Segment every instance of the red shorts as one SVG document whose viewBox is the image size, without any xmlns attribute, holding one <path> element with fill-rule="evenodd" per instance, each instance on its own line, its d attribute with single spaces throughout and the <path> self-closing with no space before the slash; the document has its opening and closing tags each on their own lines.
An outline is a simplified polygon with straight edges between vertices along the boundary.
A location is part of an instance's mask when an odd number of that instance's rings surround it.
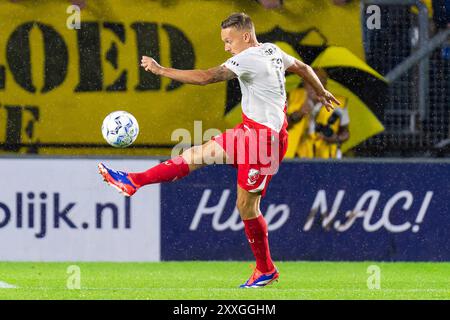
<svg viewBox="0 0 450 320">
<path fill-rule="evenodd" d="M 287 123 L 286 118 L 282 128 L 279 133 L 269 128 L 250 119 L 243 115 L 243 122 L 239 124 L 232 129 L 228 129 L 222 134 L 212 138 L 224 149 L 230 161 L 226 163 L 233 165 L 238 170 L 237 175 L 238 185 L 242 188 L 250 192 L 259 193 L 264 196 L 271 178 L 278 171 L 279 165 L 284 157 L 287 150 L 288 133 L 287 132 Z"/>
</svg>

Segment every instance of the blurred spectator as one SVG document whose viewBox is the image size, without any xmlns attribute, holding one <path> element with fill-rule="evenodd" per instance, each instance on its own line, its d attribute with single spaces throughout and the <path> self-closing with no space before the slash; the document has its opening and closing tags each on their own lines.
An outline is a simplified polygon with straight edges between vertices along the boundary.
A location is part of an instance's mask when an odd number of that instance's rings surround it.
<svg viewBox="0 0 450 320">
<path fill-rule="evenodd" d="M 347 4 L 353 1 L 351 0 L 332 0 L 333 4 L 338 6 L 342 6 Z"/>
<path fill-rule="evenodd" d="M 348 140 L 350 136 L 348 128 L 350 121 L 345 97 L 335 97 L 341 102 L 341 106 L 335 106 L 335 110 L 328 112 L 318 99 L 314 89 L 308 83 L 304 83 L 304 88 L 298 88 L 290 92 L 289 101 L 289 105 L 288 126 L 289 134 L 293 134 L 293 139 L 288 142 L 295 141 L 294 145 L 289 146 L 289 148 L 295 148 L 295 156 L 303 158 L 341 158 L 340 145 Z M 327 73 L 322 69 L 317 69 L 316 72 L 324 86 L 326 86 L 327 80 Z"/>
<path fill-rule="evenodd" d="M 433 11 L 433 20 L 435 25 L 438 30 L 448 28 L 450 28 L 450 0 L 434 0 L 432 1 Z"/>
<path fill-rule="evenodd" d="M 283 0 L 255 0 L 259 3 L 265 8 L 268 9 L 276 9 L 281 8 L 283 4 Z"/>
<path fill-rule="evenodd" d="M 74 5 L 76 5 L 80 7 L 80 9 L 81 9 L 85 8 L 87 4 L 87 0 L 69 0 L 69 2 L 70 2 Z M 10 2 L 14 2 L 14 3 L 22 1 L 23 0 L 10 0 Z"/>
<path fill-rule="evenodd" d="M 77 5 L 81 9 L 85 8 L 87 4 L 87 0 L 71 0 L 73 1 L 69 1 L 74 5 Z"/>
</svg>

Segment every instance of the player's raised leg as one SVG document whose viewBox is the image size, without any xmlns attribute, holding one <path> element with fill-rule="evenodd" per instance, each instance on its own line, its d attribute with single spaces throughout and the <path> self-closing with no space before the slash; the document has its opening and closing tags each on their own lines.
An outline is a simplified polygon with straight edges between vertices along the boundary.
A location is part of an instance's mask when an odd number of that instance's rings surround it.
<svg viewBox="0 0 450 320">
<path fill-rule="evenodd" d="M 185 151 L 181 155 L 161 163 L 143 172 L 137 173 L 130 173 L 122 171 L 118 171 L 108 168 L 102 163 L 98 164 L 99 172 L 107 183 L 118 190 L 126 196 L 131 196 L 140 188 L 145 185 L 166 182 L 176 181 L 186 176 L 191 172 L 208 164 L 217 163 L 219 164 L 226 163 L 226 154 L 220 145 L 219 146 L 213 139 L 204 144 L 199 146 L 195 146 Z"/>
<path fill-rule="evenodd" d="M 260 203 L 261 195 L 258 193 L 252 193 L 238 186 L 237 197 L 237 207 L 245 227 L 245 233 L 256 260 L 256 267 L 252 275 L 245 283 L 240 286 L 242 288 L 256 288 L 265 286 L 278 279 L 279 273 L 272 261 L 269 248 L 267 224 L 263 216 L 260 211 Z"/>
</svg>

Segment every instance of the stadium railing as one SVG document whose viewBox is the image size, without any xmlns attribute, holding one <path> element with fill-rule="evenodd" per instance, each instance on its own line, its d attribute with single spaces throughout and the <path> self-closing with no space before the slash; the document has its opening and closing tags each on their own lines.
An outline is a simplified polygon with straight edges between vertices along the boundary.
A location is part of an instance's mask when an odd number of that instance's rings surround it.
<svg viewBox="0 0 450 320">
<path fill-rule="evenodd" d="M 428 9 L 421 0 L 361 0 L 362 20 L 366 58 L 367 62 L 386 77 L 389 82 L 387 102 L 385 106 L 384 118 L 380 119 L 386 128 L 385 132 L 367 141 L 358 148 L 358 154 L 365 156 L 427 156 L 432 157 L 443 156 L 449 152 L 450 92 L 450 30 L 441 31 L 429 39 L 430 27 Z M 369 30 L 364 22 L 366 17 L 366 9 L 373 4 L 379 6 L 381 14 L 381 30 Z"/>
</svg>

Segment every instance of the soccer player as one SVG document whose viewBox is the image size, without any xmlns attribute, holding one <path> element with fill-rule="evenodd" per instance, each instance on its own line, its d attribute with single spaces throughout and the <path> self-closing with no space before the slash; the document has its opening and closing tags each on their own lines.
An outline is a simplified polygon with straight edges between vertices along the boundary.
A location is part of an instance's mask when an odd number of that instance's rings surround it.
<svg viewBox="0 0 450 320">
<path fill-rule="evenodd" d="M 256 267 L 252 275 L 241 287 L 263 287 L 278 279 L 279 273 L 272 260 L 269 248 L 267 223 L 260 211 L 260 200 L 265 194 L 270 180 L 275 173 L 287 149 L 285 71 L 291 72 L 300 76 L 314 88 L 318 98 L 327 109 L 333 109 L 332 103 L 340 104 L 332 94 L 325 89 L 311 67 L 285 53 L 273 43 L 259 43 L 256 37 L 255 29 L 251 18 L 243 13 L 236 13 L 231 15 L 221 23 L 221 37 L 224 43 L 224 49 L 233 56 L 222 65 L 206 70 L 181 70 L 163 67 L 150 57 L 142 56 L 141 65 L 146 71 L 188 84 L 204 85 L 238 78 L 242 93 L 243 122 L 232 129 L 213 138 L 201 146 L 195 146 L 185 151 L 180 155 L 140 173 L 130 173 L 112 170 L 100 162 L 99 170 L 105 181 L 127 196 L 132 196 L 137 190 L 145 185 L 178 180 L 195 170 L 212 163 L 231 163 L 237 170 L 237 207 L 244 223 L 245 233 L 256 260 Z"/>
</svg>

